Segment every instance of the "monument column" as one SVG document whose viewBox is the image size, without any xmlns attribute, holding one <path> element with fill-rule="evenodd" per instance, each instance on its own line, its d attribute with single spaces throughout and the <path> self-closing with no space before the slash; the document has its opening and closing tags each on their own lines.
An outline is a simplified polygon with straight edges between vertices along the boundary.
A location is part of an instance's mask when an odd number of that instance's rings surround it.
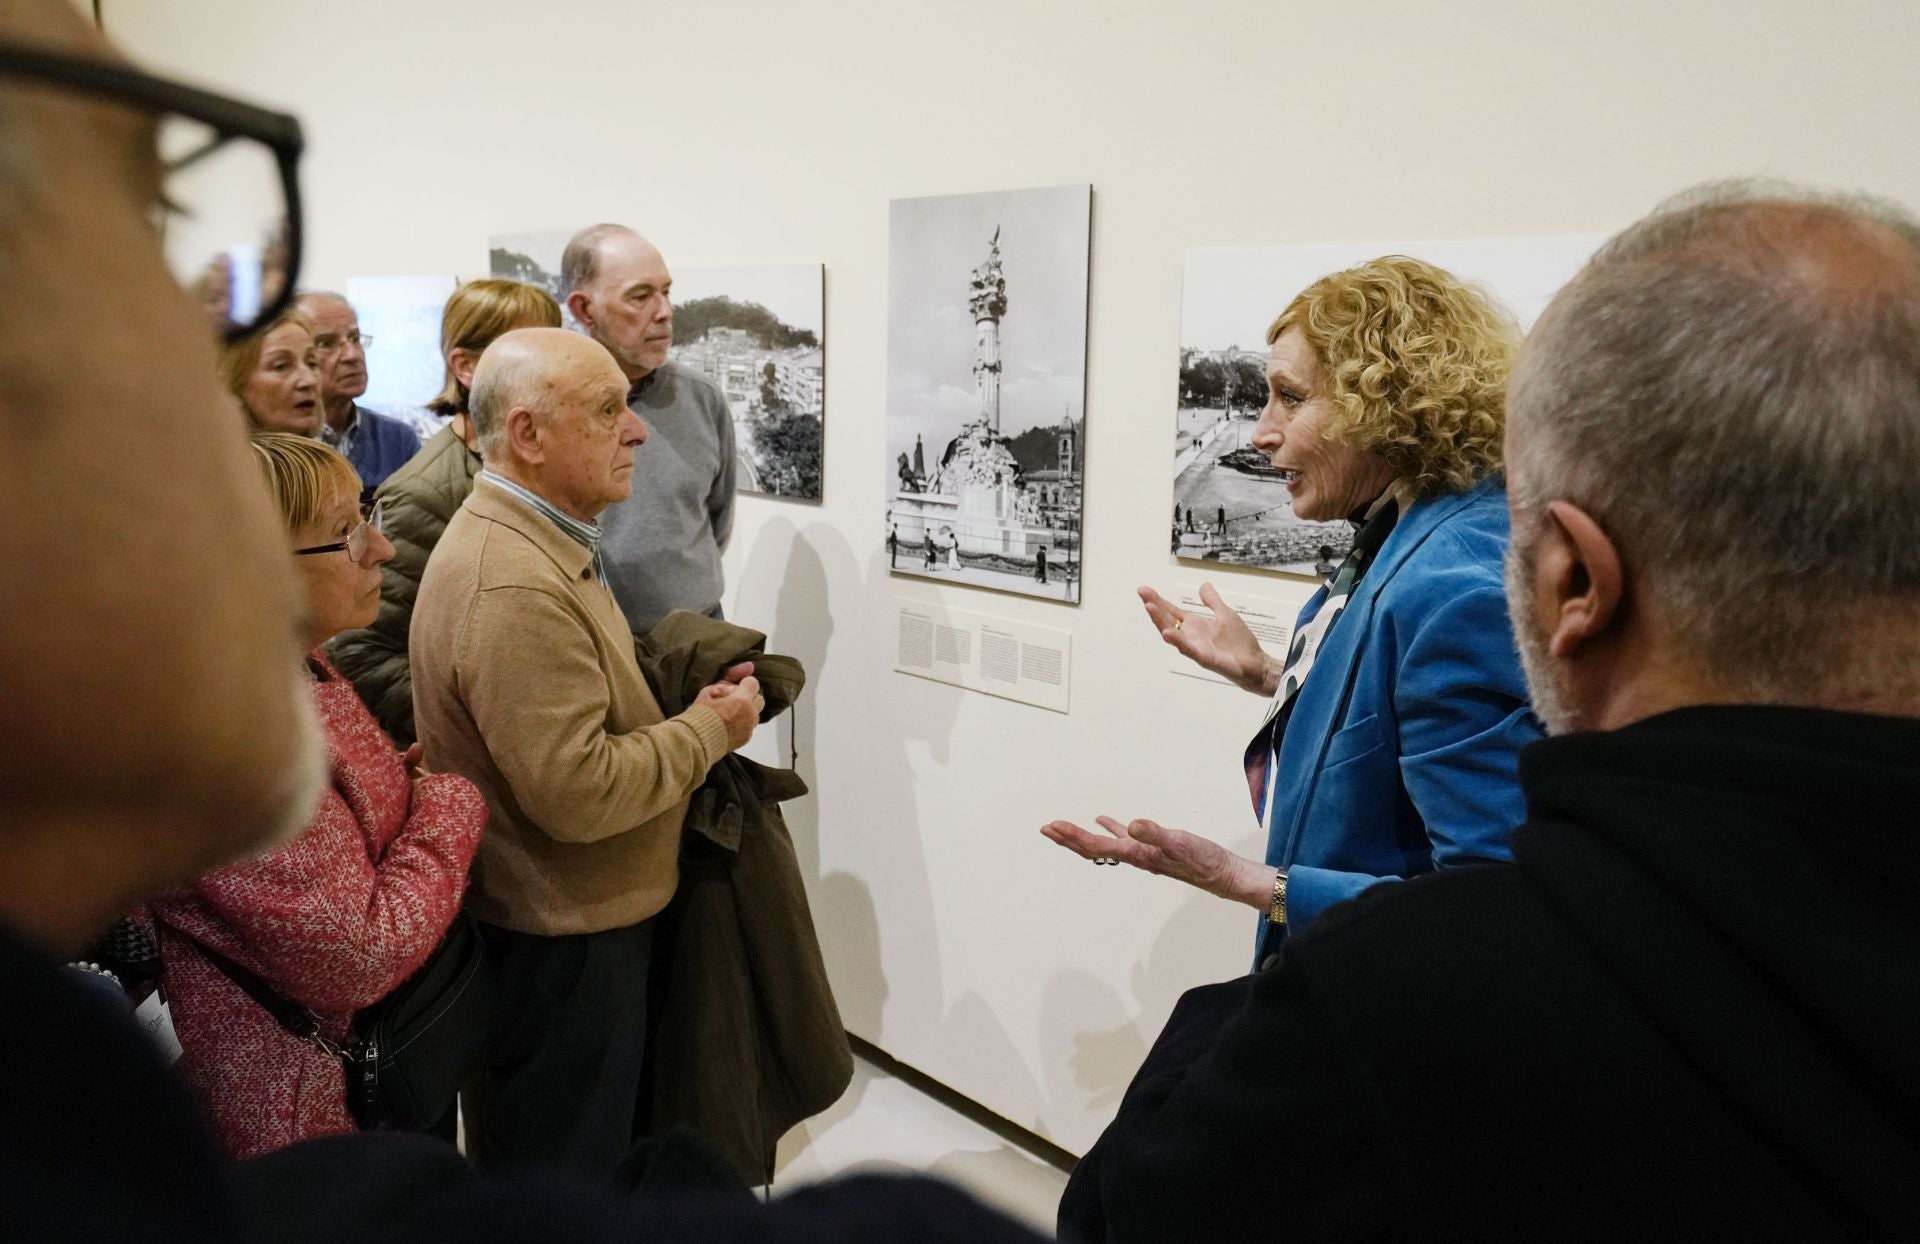
<svg viewBox="0 0 1920 1244">
<path fill-rule="evenodd" d="M 982 422 L 996 435 L 1000 432 L 1000 380 L 1002 367 L 1000 356 L 999 324 L 1007 305 L 998 241 L 1000 231 L 996 227 L 987 260 L 973 270 L 969 300 L 976 327 L 976 357 L 973 369 Z"/>
</svg>

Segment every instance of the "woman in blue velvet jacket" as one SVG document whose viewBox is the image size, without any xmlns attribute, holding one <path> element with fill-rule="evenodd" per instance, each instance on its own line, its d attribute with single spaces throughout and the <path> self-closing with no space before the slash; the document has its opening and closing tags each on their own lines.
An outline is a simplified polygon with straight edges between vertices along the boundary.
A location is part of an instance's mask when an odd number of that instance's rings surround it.
<svg viewBox="0 0 1920 1244">
<path fill-rule="evenodd" d="M 1515 754 L 1542 733 L 1529 706 L 1507 614 L 1501 574 L 1509 524 L 1500 468 L 1505 386 L 1518 340 L 1517 327 L 1483 291 L 1423 261 L 1390 255 L 1320 279 L 1299 294 L 1270 327 L 1269 400 L 1252 440 L 1286 474 L 1292 509 L 1302 519 L 1355 523 L 1355 549 L 1302 610 L 1286 662 L 1267 658 L 1242 620 L 1206 585 L 1201 597 L 1212 613 L 1181 611 L 1148 587 L 1139 592 L 1162 638 L 1196 663 L 1271 701 L 1268 715 L 1244 757 L 1254 809 L 1269 835 L 1264 864 L 1242 858 L 1205 837 L 1146 821 L 1098 817 L 1101 834 L 1058 820 L 1041 833 L 1085 858 L 1170 875 L 1263 912 L 1257 960 L 1330 906 L 1374 884 L 1458 864 L 1509 859 L 1508 834 L 1524 817 Z"/>
</svg>

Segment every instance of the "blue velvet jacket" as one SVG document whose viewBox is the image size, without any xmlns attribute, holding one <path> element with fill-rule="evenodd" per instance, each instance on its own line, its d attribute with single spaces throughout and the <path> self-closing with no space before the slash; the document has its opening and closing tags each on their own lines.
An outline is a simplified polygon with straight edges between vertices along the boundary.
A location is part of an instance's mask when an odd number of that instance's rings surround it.
<svg viewBox="0 0 1920 1244">
<path fill-rule="evenodd" d="M 1402 515 L 1330 630 L 1274 746 L 1270 807 L 1256 808 L 1268 830 L 1267 864 L 1288 869 L 1288 929 L 1302 930 L 1327 908 L 1382 880 L 1418 875 L 1454 864 L 1510 860 L 1509 834 L 1524 818 L 1516 753 L 1543 734 L 1531 711 L 1508 616 L 1501 571 L 1510 528 L 1502 481 L 1488 478 L 1469 491 L 1418 500 Z M 1281 930 L 1263 921 L 1256 959 L 1278 948 Z M 1327 596 L 1324 585 L 1302 610 L 1302 625 Z"/>
</svg>

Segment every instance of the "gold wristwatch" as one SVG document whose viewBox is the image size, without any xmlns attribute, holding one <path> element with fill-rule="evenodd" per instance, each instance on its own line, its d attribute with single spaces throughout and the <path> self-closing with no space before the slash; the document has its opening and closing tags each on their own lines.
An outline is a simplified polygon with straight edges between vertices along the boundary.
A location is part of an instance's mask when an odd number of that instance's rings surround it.
<svg viewBox="0 0 1920 1244">
<path fill-rule="evenodd" d="M 1284 926 L 1287 922 L 1287 909 L 1286 904 L 1287 896 L 1288 874 L 1285 868 L 1276 869 L 1276 875 L 1270 907 L 1267 916 L 1269 923 Z"/>
</svg>

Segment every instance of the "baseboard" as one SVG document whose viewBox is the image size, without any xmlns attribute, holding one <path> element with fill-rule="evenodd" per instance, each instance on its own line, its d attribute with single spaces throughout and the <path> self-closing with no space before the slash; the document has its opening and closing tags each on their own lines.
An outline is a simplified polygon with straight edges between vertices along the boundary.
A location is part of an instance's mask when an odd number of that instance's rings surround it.
<svg viewBox="0 0 1920 1244">
<path fill-rule="evenodd" d="M 1079 1161 L 1077 1156 L 887 1053 L 859 1036 L 848 1033 L 852 1050 L 860 1058 L 1042 1161 L 1070 1175 Z"/>
</svg>

